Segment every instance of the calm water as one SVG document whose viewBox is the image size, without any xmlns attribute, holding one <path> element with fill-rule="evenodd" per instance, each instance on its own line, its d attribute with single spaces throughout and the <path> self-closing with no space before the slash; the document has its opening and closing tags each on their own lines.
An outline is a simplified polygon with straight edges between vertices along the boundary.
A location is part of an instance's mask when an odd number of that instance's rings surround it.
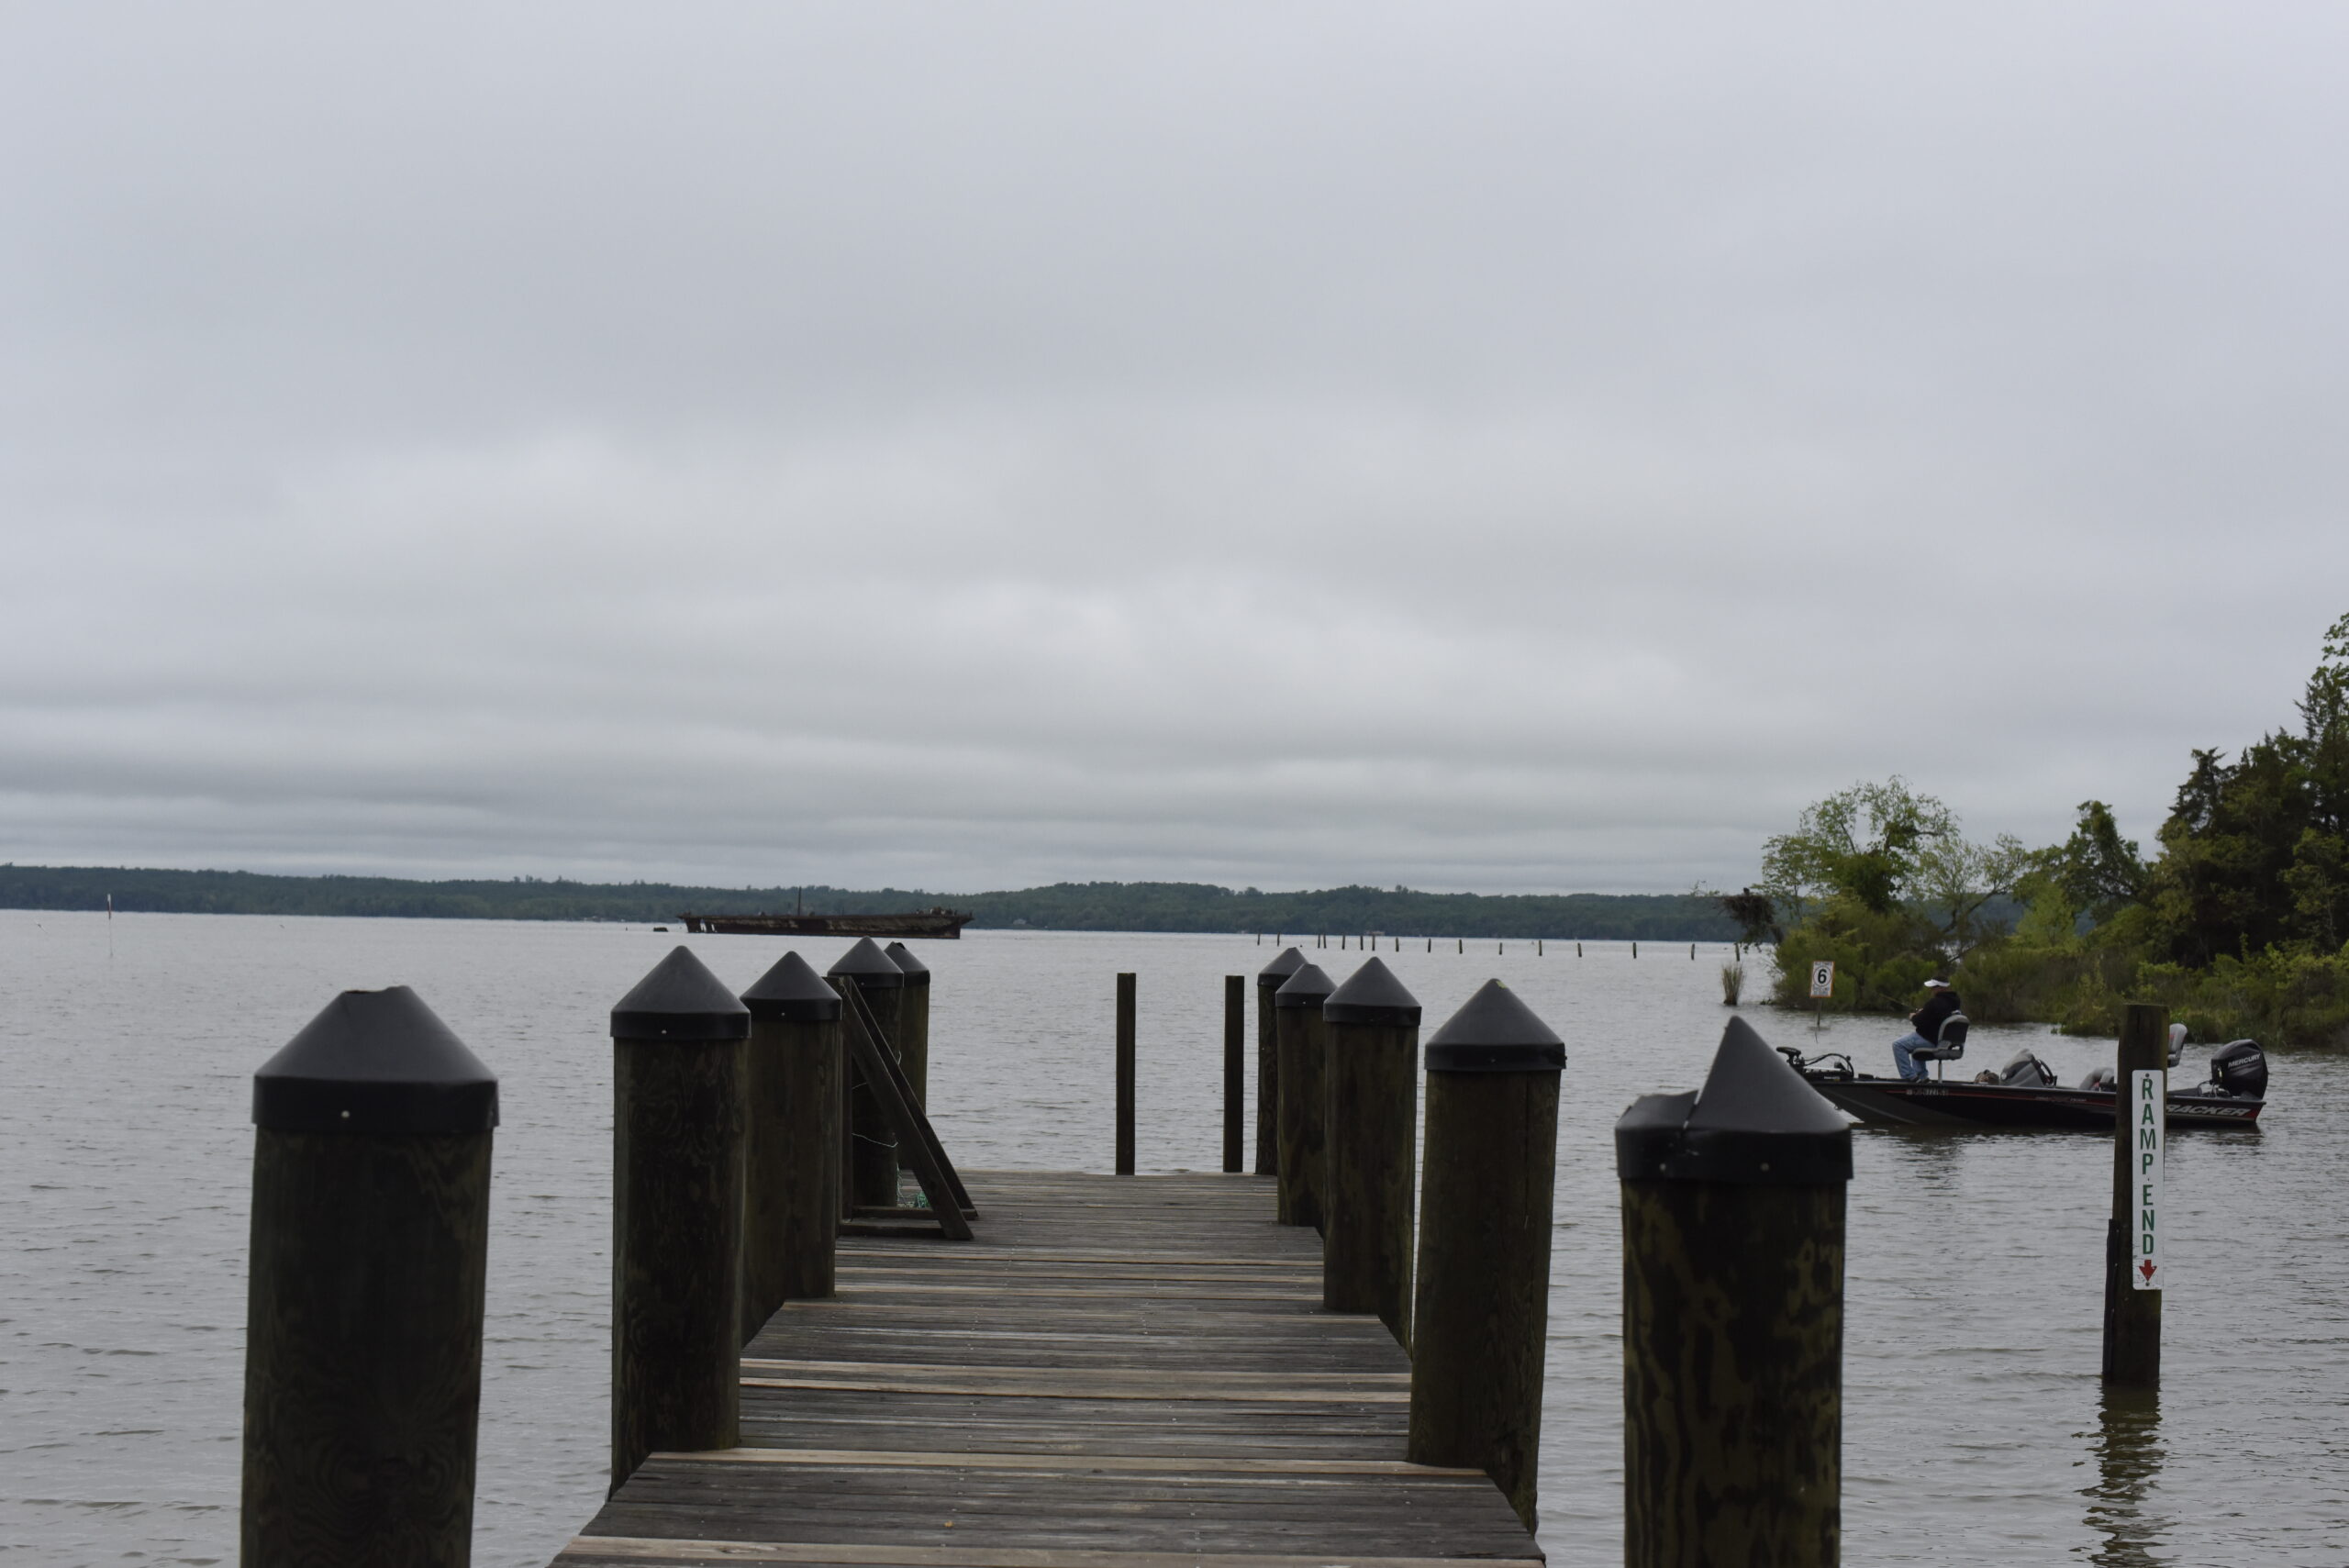
<svg viewBox="0 0 2349 1568">
<path fill-rule="evenodd" d="M 153 916 L 98 917 L 0 911 L 0 1180 L 10 1215 L 0 1307 L 0 1549 L 45 1564 L 234 1561 L 250 1071 L 343 987 L 410 983 L 504 1079 L 504 1123 L 497 1139 L 476 1562 L 540 1565 L 593 1513 L 605 1489 L 609 1005 L 679 938 L 623 927 Z M 2338 1565 L 2349 1552 L 2349 1251 L 2340 1179 L 2349 1165 L 2349 1060 L 2280 1058 L 2268 1128 L 2256 1135 L 2184 1135 L 2173 1146 L 2165 1393 L 2157 1409 L 2102 1407 L 2096 1371 L 2107 1144 L 2085 1136 L 1861 1135 L 1852 1198 L 1845 1467 L 1846 1562 Z M 1110 1156 L 1112 974 L 1141 976 L 1141 1158 L 1145 1169 L 1213 1169 L 1219 1156 L 1220 974 L 1254 972 L 1273 952 L 1246 938 L 982 933 L 920 950 L 936 973 L 931 1077 L 938 1124 L 963 1167 L 1107 1168 Z M 1495 951 L 1386 954 L 1438 1022 L 1489 974 L 1506 977 L 1568 1040 L 1543 1461 L 1543 1545 L 1557 1564 L 1620 1562 L 1617 1212 L 1609 1127 L 1633 1095 L 1698 1084 L 1721 1027 L 1717 951 L 1595 944 Z M 2035 1046 L 2069 1081 L 2111 1054 L 2109 1043 L 1982 1029 L 1970 1057 Z M 746 985 L 781 950 L 761 938 L 699 938 L 694 947 L 729 982 Z M 1888 1072 L 1890 1027 L 1873 1021 L 1830 1026 L 1826 1039 Z M 1747 1008 L 1766 1037 L 1792 1043 L 1809 1022 Z M 1357 954 L 1312 955 L 1341 978 Z M 805 950 L 821 969 L 843 944 Z"/>
</svg>

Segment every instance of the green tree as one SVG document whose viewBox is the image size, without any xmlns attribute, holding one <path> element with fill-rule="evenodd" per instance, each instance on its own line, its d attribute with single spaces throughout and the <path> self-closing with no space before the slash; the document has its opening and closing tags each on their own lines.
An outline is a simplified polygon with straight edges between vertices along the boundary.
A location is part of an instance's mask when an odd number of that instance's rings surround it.
<svg viewBox="0 0 2349 1568">
<path fill-rule="evenodd" d="M 2011 895 L 2040 858 L 2012 834 L 2001 834 L 1986 845 L 1968 840 L 1954 828 L 1924 840 L 1919 848 L 1912 882 L 1915 899 L 1932 914 L 1940 927 L 1943 951 L 1952 964 L 1961 961 L 1992 933 L 1985 927 L 1981 912 L 1993 899 Z"/>
<path fill-rule="evenodd" d="M 2072 835 L 2044 858 L 2044 866 L 2072 907 L 2087 913 L 2094 923 L 2101 924 L 2123 907 L 2144 900 L 2148 873 L 2136 842 L 2121 837 L 2110 806 L 2093 799 L 2080 803 Z"/>
<path fill-rule="evenodd" d="M 1897 774 L 1881 784 L 1857 784 L 1805 808 L 1793 832 L 1770 838 L 1764 848 L 1762 890 L 1800 919 L 1816 905 L 1837 896 L 1852 899 L 1874 914 L 1894 911 L 1916 883 L 1925 846 L 1955 832 L 1954 817 L 1938 798 L 1916 793 Z"/>
</svg>

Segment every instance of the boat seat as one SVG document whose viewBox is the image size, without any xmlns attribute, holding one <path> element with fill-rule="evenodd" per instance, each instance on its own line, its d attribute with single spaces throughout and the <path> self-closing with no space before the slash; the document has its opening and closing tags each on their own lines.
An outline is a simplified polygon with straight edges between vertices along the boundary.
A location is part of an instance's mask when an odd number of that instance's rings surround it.
<svg viewBox="0 0 2349 1568">
<path fill-rule="evenodd" d="M 1936 1078 L 1942 1075 L 1941 1062 L 1962 1058 L 1971 1022 L 1961 1013 L 1953 1013 L 1943 1020 L 1931 1045 L 1909 1052 L 1911 1060 L 1932 1061 L 1935 1064 Z"/>
</svg>

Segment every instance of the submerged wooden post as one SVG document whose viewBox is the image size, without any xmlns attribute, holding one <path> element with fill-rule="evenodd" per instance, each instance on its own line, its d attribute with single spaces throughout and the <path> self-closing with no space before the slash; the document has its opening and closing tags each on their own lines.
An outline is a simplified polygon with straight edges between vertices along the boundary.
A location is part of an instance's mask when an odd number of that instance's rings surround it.
<svg viewBox="0 0 2349 1568">
<path fill-rule="evenodd" d="M 1135 1173 L 1136 1055 L 1136 974 L 1120 972 L 1116 978 L 1115 1022 L 1116 1088 L 1115 1170 L 1119 1175 Z"/>
<path fill-rule="evenodd" d="M 2158 1266 L 2158 1223 L 2166 1128 L 2167 1011 L 2161 1005 L 2127 1004 L 2118 1043 L 2112 1203 L 2107 1233 L 2101 1377 L 2110 1386 L 2151 1390 L 2160 1385 L 2162 1274 Z"/>
<path fill-rule="evenodd" d="M 1281 1223 L 1319 1229 L 1322 1223 L 1321 1194 L 1325 1179 L 1323 1125 L 1326 1108 L 1322 1005 L 1335 985 L 1319 967 L 1308 963 L 1296 970 L 1274 995 L 1280 1081 L 1277 1216 Z"/>
<path fill-rule="evenodd" d="M 615 1057 L 612 1453 L 610 1485 L 616 1491 L 650 1451 L 727 1449 L 738 1444 L 745 1143 L 743 1087 L 750 1012 L 686 948 L 679 945 L 611 1010 Z"/>
<path fill-rule="evenodd" d="M 1245 1087 L 1245 976 L 1227 975 L 1224 984 L 1224 1084 L 1222 1171 L 1227 1173 L 1237 1173 L 1242 1169 Z"/>
<path fill-rule="evenodd" d="M 788 952 L 740 997 L 751 1017 L 746 1073 L 747 1128 L 742 1337 L 746 1342 L 786 1300 L 827 1298 L 835 1292 L 836 1240 L 840 1202 L 843 1054 L 841 997 L 796 952 Z"/>
<path fill-rule="evenodd" d="M 1840 1551 L 1840 1457 L 1845 1200 L 1853 1145 L 1844 1119 L 1742 1019 L 1731 1020 L 1701 1093 L 1643 1095 L 1615 1126 L 1622 1202 L 1626 1568 L 1690 1568 L 1726 1562 L 1774 1564 L 1774 1568 L 1833 1568 Z"/>
<path fill-rule="evenodd" d="M 925 1112 L 928 1102 L 927 1069 L 929 1057 L 932 973 L 927 965 L 909 951 L 904 941 L 892 941 L 884 952 L 904 975 L 899 1013 L 897 1048 L 902 1069 Z"/>
<path fill-rule="evenodd" d="M 1415 1463 L 1482 1469 L 1495 1481 L 1529 1529 L 1534 1528 L 1559 1092 L 1564 1052 L 1560 1038 L 1497 980 L 1490 980 L 1429 1040 L 1425 1157 L 1420 1210 L 1408 1460 Z"/>
<path fill-rule="evenodd" d="M 1281 984 L 1306 962 L 1299 949 L 1288 946 L 1259 972 L 1255 980 L 1257 1006 L 1257 1101 L 1254 1173 L 1266 1175 L 1278 1173 L 1278 1117 L 1279 1089 L 1275 995 Z"/>
<path fill-rule="evenodd" d="M 303 1568 L 315 1563 L 459 1568 L 470 1562 L 493 1133 L 498 1112 L 496 1080 L 408 987 L 344 992 L 254 1074 L 252 1109 L 256 1135 L 250 1224 L 240 1539 L 245 1568 Z"/>
<path fill-rule="evenodd" d="M 852 1062 L 848 1076 L 848 1136 L 844 1148 L 847 1186 L 844 1195 L 846 1207 L 896 1207 L 899 1195 L 896 1134 L 872 1086 Z M 906 976 L 876 943 L 869 938 L 859 940 L 827 973 L 835 984 L 856 984 L 886 1040 L 874 1042 L 881 1050 L 894 1052 L 899 1034 Z M 845 1020 L 843 1029 L 860 1027 L 852 1020 Z"/>
<path fill-rule="evenodd" d="M 1328 1106 L 1325 1126 L 1327 1195 L 1324 1209 L 1324 1307 L 1334 1312 L 1375 1314 L 1401 1344 L 1408 1347 L 1414 1226 L 1413 1207 L 1419 1004 L 1375 956 L 1330 995 L 1322 1006 Z"/>
</svg>

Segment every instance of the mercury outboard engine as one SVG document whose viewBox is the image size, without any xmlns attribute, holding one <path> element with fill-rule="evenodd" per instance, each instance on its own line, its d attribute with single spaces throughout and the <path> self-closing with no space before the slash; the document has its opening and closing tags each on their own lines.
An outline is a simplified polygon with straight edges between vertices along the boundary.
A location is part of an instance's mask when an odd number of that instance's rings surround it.
<svg viewBox="0 0 2349 1568">
<path fill-rule="evenodd" d="M 2056 1075 L 2035 1053 L 2026 1049 L 2016 1055 L 2000 1071 L 1998 1082 L 2008 1086 L 2052 1086 L 2057 1083 Z"/>
<path fill-rule="evenodd" d="M 2268 1075 L 2264 1051 L 2254 1040 L 2243 1039 L 2232 1041 L 2214 1051 L 2211 1057 L 2211 1091 L 2236 1097 L 2264 1099 Z"/>
</svg>

